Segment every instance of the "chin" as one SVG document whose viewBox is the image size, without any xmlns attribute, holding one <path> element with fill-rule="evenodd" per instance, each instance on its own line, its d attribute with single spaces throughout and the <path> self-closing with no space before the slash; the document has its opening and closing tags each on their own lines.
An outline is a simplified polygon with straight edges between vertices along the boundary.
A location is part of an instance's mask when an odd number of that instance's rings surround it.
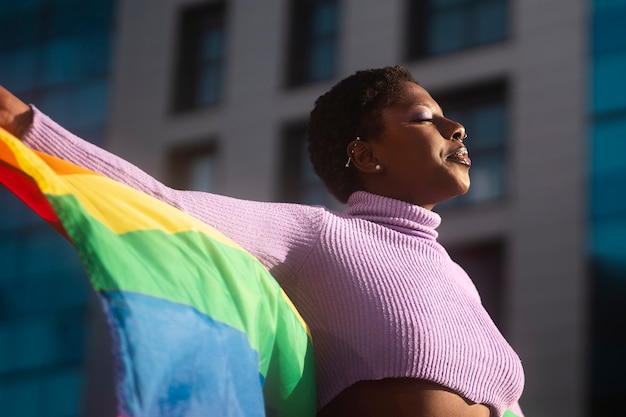
<svg viewBox="0 0 626 417">
<path fill-rule="evenodd" d="M 446 199 L 449 199 L 466 194 L 470 188 L 470 183 L 471 183 L 469 174 L 466 170 L 465 172 L 456 172 L 448 178 L 448 184 L 446 185 L 446 189 L 448 192 L 449 197 Z"/>
<path fill-rule="evenodd" d="M 464 181 L 457 183 L 457 189 L 456 193 L 454 197 L 463 195 L 467 193 L 469 191 L 470 187 L 470 182 L 468 178 L 466 181 Z"/>
</svg>

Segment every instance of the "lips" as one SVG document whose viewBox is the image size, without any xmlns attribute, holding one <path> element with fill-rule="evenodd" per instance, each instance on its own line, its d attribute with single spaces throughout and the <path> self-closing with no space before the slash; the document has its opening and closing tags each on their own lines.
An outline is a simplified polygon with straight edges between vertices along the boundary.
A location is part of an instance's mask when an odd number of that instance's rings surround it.
<svg viewBox="0 0 626 417">
<path fill-rule="evenodd" d="M 462 146 L 451 153 L 446 157 L 446 160 L 457 163 L 467 166 L 471 166 L 471 160 L 468 155 L 468 151 L 466 147 Z"/>
</svg>

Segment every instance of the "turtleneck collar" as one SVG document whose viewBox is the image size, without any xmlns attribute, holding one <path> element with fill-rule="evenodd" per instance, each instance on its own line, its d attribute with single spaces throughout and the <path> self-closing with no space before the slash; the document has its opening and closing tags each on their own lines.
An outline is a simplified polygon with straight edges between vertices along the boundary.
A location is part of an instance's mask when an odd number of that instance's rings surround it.
<svg viewBox="0 0 626 417">
<path fill-rule="evenodd" d="M 441 218 L 437 213 L 406 202 L 362 191 L 358 191 L 349 196 L 347 214 L 351 216 L 367 220 L 393 229 L 402 233 L 416 235 L 429 239 L 436 240 L 438 235 L 436 229 L 441 222 Z"/>
</svg>

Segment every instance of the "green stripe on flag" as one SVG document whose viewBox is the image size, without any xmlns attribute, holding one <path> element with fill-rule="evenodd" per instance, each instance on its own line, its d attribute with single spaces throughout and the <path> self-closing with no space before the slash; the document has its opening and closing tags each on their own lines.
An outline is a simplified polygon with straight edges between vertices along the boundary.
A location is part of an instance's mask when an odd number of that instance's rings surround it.
<svg viewBox="0 0 626 417">
<path fill-rule="evenodd" d="M 288 398 L 293 408 L 305 410 L 316 410 L 314 371 L 311 341 L 301 319 L 286 300 L 279 285 L 256 259 L 241 249 L 221 243 L 198 231 L 188 231 L 171 234 L 158 230 L 141 230 L 118 235 L 87 214 L 72 195 L 48 196 L 77 248 L 95 288 L 102 291 L 123 290 L 157 297 L 190 306 L 218 321 L 225 323 L 246 333 L 253 349 L 259 351 L 259 371 L 266 379 L 265 393 L 271 397 Z"/>
</svg>

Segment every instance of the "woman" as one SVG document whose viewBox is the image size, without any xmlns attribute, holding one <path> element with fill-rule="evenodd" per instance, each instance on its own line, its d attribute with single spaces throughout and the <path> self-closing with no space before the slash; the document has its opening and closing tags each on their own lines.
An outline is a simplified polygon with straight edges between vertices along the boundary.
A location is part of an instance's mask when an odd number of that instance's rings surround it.
<svg viewBox="0 0 626 417">
<path fill-rule="evenodd" d="M 29 107 L 4 90 L 0 94 L 0 123 L 30 146 L 101 173 L 166 201 L 215 227 L 250 251 L 272 272 L 310 326 L 315 348 L 320 416 L 502 416 L 508 408 L 521 417 L 517 403 L 523 388 L 523 373 L 520 361 L 487 314 L 471 280 L 436 241 L 440 217 L 430 210 L 437 204 L 468 191 L 470 160 L 463 142 L 466 135 L 463 125 L 446 118 L 436 101 L 401 66 L 360 71 L 345 79 L 317 100 L 310 119 L 310 156 L 316 171 L 333 195 L 349 206 L 345 213 L 334 212 L 321 207 L 245 201 L 211 194 L 170 189 L 130 164 L 70 134 L 34 108 Z"/>
</svg>

